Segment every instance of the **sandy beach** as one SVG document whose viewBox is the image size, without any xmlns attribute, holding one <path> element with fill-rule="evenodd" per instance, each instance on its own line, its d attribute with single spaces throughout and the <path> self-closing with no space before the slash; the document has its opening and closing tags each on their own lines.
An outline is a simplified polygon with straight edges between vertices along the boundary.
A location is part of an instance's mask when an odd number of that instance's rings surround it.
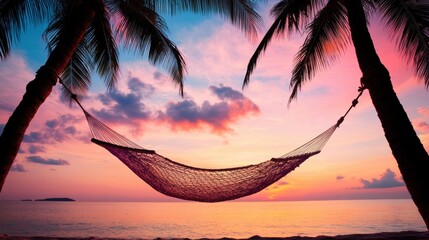
<svg viewBox="0 0 429 240">
<path fill-rule="evenodd" d="M 280 237 L 271 237 L 255 236 L 245 239 L 252 240 L 268 239 L 277 240 L 342 240 L 416 240 L 429 239 L 429 231 L 424 232 L 408 231 L 404 231 L 402 232 L 388 232 L 369 234 L 355 234 L 332 236 L 326 236 L 308 237 L 302 236 Z M 40 240 L 44 239 L 49 240 L 99 240 L 103 239 L 110 240 L 130 240 L 132 239 L 116 238 L 111 238 L 89 237 L 82 238 L 64 237 L 53 237 L 33 236 L 29 237 L 17 236 L 9 236 L 0 234 L 0 239 L 9 240 Z M 170 240 L 188 240 L 188 238 L 173 238 Z M 230 238 L 222 238 L 218 240 L 234 240 L 236 239 Z M 199 240 L 213 240 L 208 238 L 203 238 Z M 156 238 L 157 240 L 161 240 L 163 238 Z M 136 240 L 138 239 L 133 238 L 132 240 Z"/>
</svg>

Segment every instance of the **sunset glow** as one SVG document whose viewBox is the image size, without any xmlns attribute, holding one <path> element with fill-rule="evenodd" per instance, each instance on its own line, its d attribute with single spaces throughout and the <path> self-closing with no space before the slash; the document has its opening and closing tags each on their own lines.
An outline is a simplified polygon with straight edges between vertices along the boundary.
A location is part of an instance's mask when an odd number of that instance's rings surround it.
<svg viewBox="0 0 429 240">
<path fill-rule="evenodd" d="M 351 44 L 332 66 L 318 72 L 314 79 L 304 85 L 297 98 L 288 107 L 289 83 L 294 57 L 304 39 L 299 34 L 283 39 L 276 39 L 261 58 L 248 86 L 243 91 L 241 87 L 248 62 L 259 41 L 252 42 L 234 26 L 218 17 L 196 17 L 192 23 L 185 21 L 187 14 L 166 19 L 170 29 L 169 35 L 182 51 L 188 67 L 183 98 L 166 73 L 132 54 L 121 52 L 121 75 L 118 88 L 108 93 L 96 75 L 88 95 L 81 100 L 86 109 L 100 120 L 136 143 L 182 164 L 205 168 L 225 168 L 256 164 L 284 154 L 300 146 L 335 124 L 348 108 L 357 95 L 361 74 Z M 77 105 L 69 106 L 69 102 L 61 98 L 59 83 L 51 95 L 39 110 L 27 131 L 19 153 L 0 195 L 0 200 L 32 199 L 50 197 L 69 197 L 82 201 L 176 201 L 155 191 L 112 155 L 90 141 L 91 137 L 84 115 Z M 284 178 L 258 193 L 242 199 L 246 201 L 405 198 L 409 196 L 368 94 L 364 92 L 357 107 L 353 109 L 320 154 L 309 159 Z M 390 37 L 385 34 L 378 19 L 372 19 L 370 30 L 380 58 L 389 71 L 397 94 L 425 148 L 429 151 L 429 95 L 422 81 L 414 76 L 410 66 L 401 57 Z M 26 86 L 47 58 L 40 31 L 29 31 L 13 48 L 13 54 L 0 64 L 0 132 L 22 97 Z M 264 6 L 263 13 L 265 31 L 272 21 L 268 14 L 270 6 Z"/>
</svg>

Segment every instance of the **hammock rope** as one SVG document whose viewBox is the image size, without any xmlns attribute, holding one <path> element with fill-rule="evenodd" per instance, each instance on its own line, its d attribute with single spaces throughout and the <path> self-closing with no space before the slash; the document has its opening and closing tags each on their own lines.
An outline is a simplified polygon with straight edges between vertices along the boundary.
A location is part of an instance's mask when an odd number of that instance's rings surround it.
<svg viewBox="0 0 429 240">
<path fill-rule="evenodd" d="M 83 111 L 87 120 L 92 136 L 91 141 L 104 148 L 120 160 L 138 176 L 157 191 L 171 197 L 187 200 L 205 202 L 218 202 L 236 199 L 256 193 L 276 182 L 292 171 L 310 157 L 319 153 L 342 122 L 351 109 L 356 106 L 364 88 L 359 88 L 359 95 L 353 100 L 352 105 L 336 124 L 308 142 L 294 150 L 281 156 L 253 165 L 232 168 L 214 169 L 197 168 L 176 162 L 158 154 L 153 150 L 145 149 L 108 127 L 85 110 L 73 92 L 59 79 L 59 81 Z"/>
</svg>

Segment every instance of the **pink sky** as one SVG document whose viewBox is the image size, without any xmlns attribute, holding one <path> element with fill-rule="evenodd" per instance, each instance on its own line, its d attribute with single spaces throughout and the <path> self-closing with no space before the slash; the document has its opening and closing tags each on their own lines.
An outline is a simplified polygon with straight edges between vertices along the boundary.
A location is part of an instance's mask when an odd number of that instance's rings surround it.
<svg viewBox="0 0 429 240">
<path fill-rule="evenodd" d="M 248 61 L 258 43 L 251 42 L 235 27 L 214 17 L 198 21 L 191 26 L 184 24 L 179 30 L 187 29 L 186 35 L 171 29 L 179 48 L 184 55 L 188 66 L 188 75 L 185 82 L 185 98 L 181 98 L 165 73 L 143 60 L 123 57 L 121 61 L 121 79 L 117 90 L 107 94 L 100 83 L 96 82 L 83 103 L 85 107 L 111 127 L 145 148 L 154 149 L 159 153 L 178 162 L 196 167 L 221 168 L 255 164 L 284 154 L 305 143 L 334 124 L 347 109 L 356 95 L 361 75 L 351 46 L 330 68 L 318 72 L 314 80 L 306 84 L 296 100 L 288 108 L 287 103 L 290 92 L 288 87 L 293 59 L 304 39 L 300 35 L 274 41 L 260 60 L 249 87 L 241 92 L 241 86 Z M 158 193 L 137 177 L 122 163 L 103 149 L 91 143 L 88 129 L 82 113 L 76 106 L 69 108 L 68 103 L 60 100 L 58 86 L 39 111 L 27 131 L 27 135 L 0 196 L 0 200 L 54 197 L 69 197 L 84 201 L 140 201 L 175 200 Z M 309 159 L 293 172 L 268 188 L 242 200 L 282 200 L 392 198 L 409 197 L 395 161 L 386 141 L 379 121 L 367 93 L 364 93 L 359 104 L 350 114 L 328 143 L 322 153 Z M 429 149 L 429 95 L 422 81 L 414 77 L 411 70 L 395 50 L 394 45 L 375 19 L 371 30 L 378 53 L 390 72 L 395 90 L 424 145 Z M 15 52 L 0 65 L 2 87 L 0 91 L 0 127 L 4 124 L 24 93 L 26 83 L 34 77 L 34 73 L 43 63 L 43 56 L 30 55 L 30 50 L 17 46 Z M 264 16 L 266 28 L 272 22 L 268 17 Z"/>
</svg>

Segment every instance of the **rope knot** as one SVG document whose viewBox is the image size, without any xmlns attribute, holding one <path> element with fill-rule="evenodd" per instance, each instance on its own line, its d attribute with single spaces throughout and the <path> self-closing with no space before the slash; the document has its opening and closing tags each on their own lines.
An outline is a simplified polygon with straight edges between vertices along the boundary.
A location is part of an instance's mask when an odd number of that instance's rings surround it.
<svg viewBox="0 0 429 240">
<path fill-rule="evenodd" d="M 67 87 L 64 83 L 60 77 L 58 77 L 59 83 L 63 85 L 64 89 L 69 93 L 71 98 L 76 102 L 86 115 L 86 113 L 87 113 L 85 109 L 83 107 L 79 101 L 77 97 L 77 94 L 76 94 L 70 90 L 71 89 Z"/>
<path fill-rule="evenodd" d="M 336 126 L 339 127 L 344 120 L 344 116 L 342 117 L 337 121 Z"/>
<path fill-rule="evenodd" d="M 359 92 L 358 96 L 352 101 L 352 104 L 346 112 L 337 122 L 336 126 L 339 127 L 342 122 L 344 121 L 344 119 L 348 114 L 353 107 L 355 107 L 358 103 L 358 99 L 360 98 L 363 93 L 363 91 L 367 88 L 362 84 L 359 88 L 358 90 Z"/>
</svg>

